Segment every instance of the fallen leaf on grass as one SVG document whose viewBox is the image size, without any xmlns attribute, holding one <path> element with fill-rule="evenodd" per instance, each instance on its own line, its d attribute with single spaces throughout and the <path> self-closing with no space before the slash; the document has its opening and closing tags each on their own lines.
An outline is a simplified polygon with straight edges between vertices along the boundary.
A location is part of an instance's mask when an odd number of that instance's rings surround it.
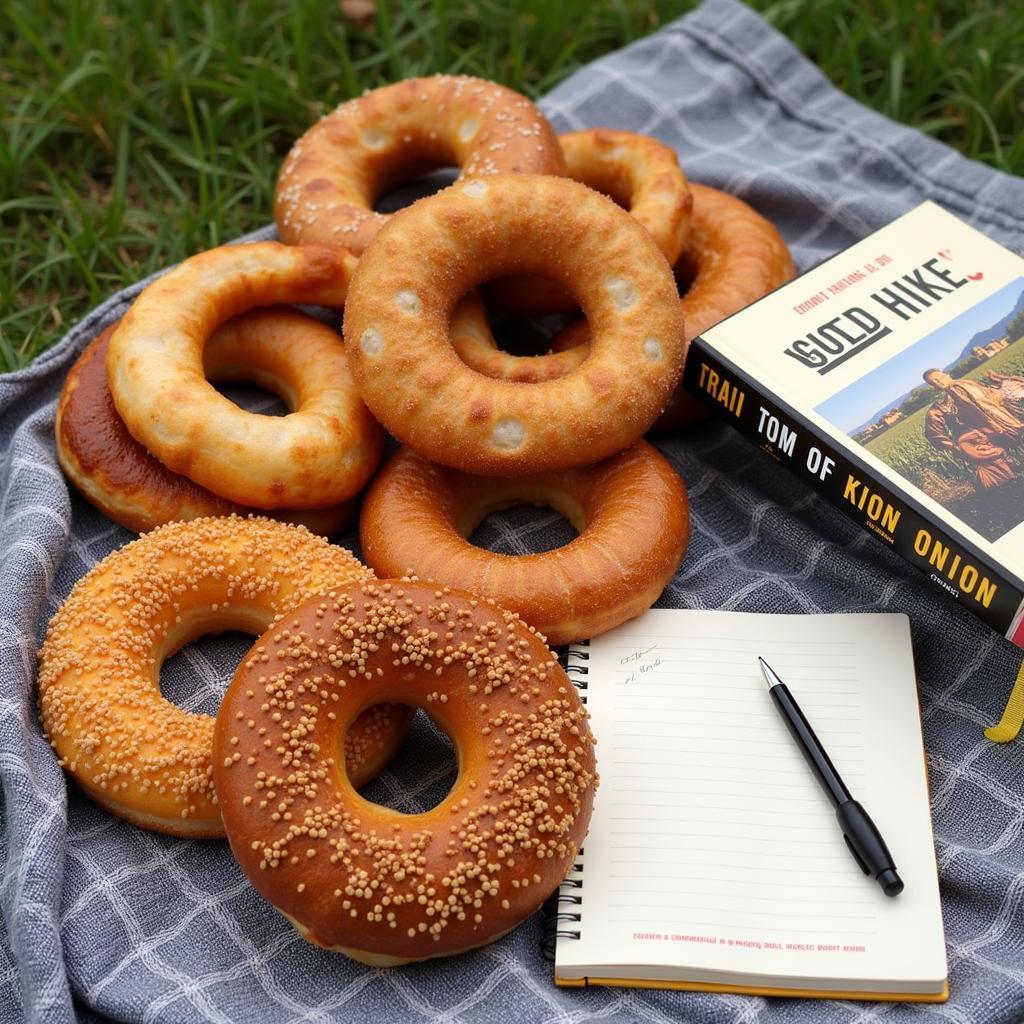
<svg viewBox="0 0 1024 1024">
<path fill-rule="evenodd" d="M 339 0 L 339 5 L 342 15 L 355 22 L 364 23 L 374 19 L 376 10 L 375 0 Z"/>
</svg>

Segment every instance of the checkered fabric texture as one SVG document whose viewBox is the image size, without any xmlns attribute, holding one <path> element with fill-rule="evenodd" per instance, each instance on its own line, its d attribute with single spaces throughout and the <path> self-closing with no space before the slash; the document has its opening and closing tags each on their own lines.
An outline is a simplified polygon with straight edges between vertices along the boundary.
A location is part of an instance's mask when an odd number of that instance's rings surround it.
<svg viewBox="0 0 1024 1024">
<path fill-rule="evenodd" d="M 53 439 L 54 404 L 66 371 L 83 346 L 127 307 L 139 285 L 114 296 L 27 369 L 0 378 L 0 763 L 3 938 L 0 942 L 0 1019 L 164 1021 L 546 1021 L 853 1022 L 919 1020 L 1010 1024 L 1024 1018 L 1024 764 L 1020 742 L 998 747 L 983 739 L 982 728 L 997 719 L 1021 654 L 724 426 L 712 425 L 658 444 L 686 480 L 692 504 L 693 536 L 684 564 L 660 605 L 769 612 L 908 611 L 913 622 L 948 948 L 951 1001 L 941 1006 L 801 1001 L 619 989 L 557 990 L 541 951 L 540 915 L 491 946 L 458 958 L 390 970 L 373 969 L 311 946 L 248 885 L 223 841 L 183 841 L 146 832 L 113 818 L 67 784 L 38 725 L 34 684 L 36 650 L 47 620 L 87 568 L 131 538 L 68 490 L 57 464 Z M 542 104 L 560 131 L 605 125 L 652 134 L 675 147 L 690 177 L 736 193 L 777 222 L 803 270 L 930 197 L 1004 244 L 1019 249 L 1024 237 L 1024 182 L 989 170 L 850 101 L 755 14 L 731 0 L 713 0 L 649 38 L 583 68 Z M 408 811 L 437 800 L 455 777 L 449 748 L 424 720 L 405 751 L 375 784 L 374 795 Z M 207 639 L 171 660 L 163 676 L 167 694 L 189 709 L 212 711 L 247 641 L 230 635 Z M 480 535 L 487 546 L 514 554 L 565 539 L 565 526 L 551 513 L 493 516 Z"/>
</svg>

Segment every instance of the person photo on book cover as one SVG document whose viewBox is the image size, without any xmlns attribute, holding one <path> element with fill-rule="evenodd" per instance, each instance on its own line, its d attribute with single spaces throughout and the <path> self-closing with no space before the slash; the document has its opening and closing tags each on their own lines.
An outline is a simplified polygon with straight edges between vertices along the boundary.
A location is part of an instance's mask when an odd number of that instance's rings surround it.
<svg viewBox="0 0 1024 1024">
<path fill-rule="evenodd" d="M 944 393 L 929 409 L 926 416 L 924 432 L 929 442 L 939 449 L 958 450 L 969 460 L 979 487 L 988 490 L 1015 478 L 1017 474 L 1007 455 L 1006 446 L 1024 441 L 1024 421 L 1007 407 L 1008 391 L 1004 394 L 1002 384 L 997 388 L 966 378 L 955 378 L 943 370 L 932 368 L 923 373 L 924 380 Z M 1024 385 L 1024 377 L 1009 378 L 1012 382 Z"/>
<path fill-rule="evenodd" d="M 999 391 L 1007 408 L 1012 412 L 1018 415 L 1024 414 L 1024 376 L 1008 374 L 995 371 L 991 371 L 985 375 L 985 382 Z"/>
</svg>

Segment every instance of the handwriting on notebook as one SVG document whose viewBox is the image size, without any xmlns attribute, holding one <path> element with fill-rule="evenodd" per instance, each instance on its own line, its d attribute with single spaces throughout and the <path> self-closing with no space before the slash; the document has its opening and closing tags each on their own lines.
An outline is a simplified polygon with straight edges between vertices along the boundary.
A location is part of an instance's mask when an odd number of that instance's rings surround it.
<svg viewBox="0 0 1024 1024">
<path fill-rule="evenodd" d="M 628 684 L 638 678 L 647 677 L 656 672 L 664 663 L 662 657 L 658 653 L 659 645 L 655 644 L 628 652 L 619 659 L 620 665 L 624 666 L 625 676 L 622 680 L 622 684 Z"/>
<path fill-rule="evenodd" d="M 648 654 L 657 650 L 659 645 L 656 644 L 639 649 L 631 651 L 620 658 L 620 664 L 625 665 L 629 665 L 641 660 Z"/>
</svg>

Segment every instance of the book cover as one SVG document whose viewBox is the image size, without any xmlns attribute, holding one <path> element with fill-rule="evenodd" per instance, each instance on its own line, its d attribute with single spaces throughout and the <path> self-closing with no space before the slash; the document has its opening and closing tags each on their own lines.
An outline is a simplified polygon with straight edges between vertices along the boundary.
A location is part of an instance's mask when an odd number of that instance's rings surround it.
<svg viewBox="0 0 1024 1024">
<path fill-rule="evenodd" d="M 684 386 L 707 401 L 769 454 L 808 481 L 848 515 L 925 572 L 928 579 L 1020 646 L 1024 642 L 1024 260 L 929 201 L 705 332 L 694 341 L 684 375 Z"/>
</svg>

